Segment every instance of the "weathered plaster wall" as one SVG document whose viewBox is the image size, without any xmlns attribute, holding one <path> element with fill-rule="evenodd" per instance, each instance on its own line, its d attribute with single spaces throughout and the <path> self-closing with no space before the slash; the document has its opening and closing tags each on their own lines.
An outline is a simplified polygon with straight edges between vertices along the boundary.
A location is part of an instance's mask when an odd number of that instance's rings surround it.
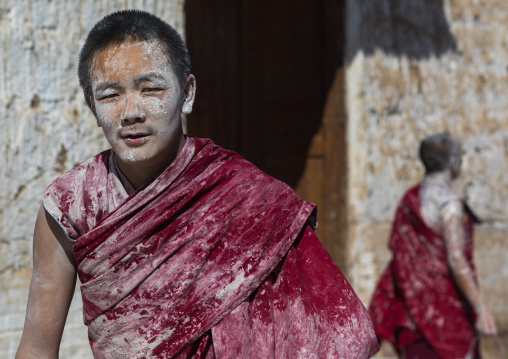
<svg viewBox="0 0 508 359">
<path fill-rule="evenodd" d="M 155 0 L 106 1 L 24 0 L 6 0 L 0 2 L 0 352 L 0 359 L 13 357 L 18 344 L 23 323 L 31 269 L 31 238 L 42 191 L 55 177 L 101 150 L 107 148 L 107 144 L 85 104 L 78 83 L 76 72 L 78 54 L 87 32 L 103 16 L 116 10 L 128 8 L 138 8 L 153 12 L 175 26 L 181 33 L 184 28 L 184 0 L 159 1 Z M 61 356 L 65 358 L 90 358 L 85 327 L 82 322 L 80 297 L 78 292 L 70 312 L 62 344 Z"/>
<path fill-rule="evenodd" d="M 376 282 L 390 257 L 386 247 L 391 223 L 397 203 L 407 188 L 417 183 L 424 173 L 417 156 L 418 141 L 430 133 L 447 130 L 463 140 L 465 153 L 462 177 L 454 183 L 455 190 L 466 197 L 473 208 L 485 222 L 477 231 L 475 256 L 485 298 L 495 314 L 500 331 L 506 335 L 508 328 L 508 310 L 504 302 L 508 295 L 508 128 L 508 8 L 503 0 L 349 0 L 347 18 L 348 67 L 347 82 L 349 174 L 350 274 L 354 286 L 364 303 L 369 303 Z"/>
</svg>

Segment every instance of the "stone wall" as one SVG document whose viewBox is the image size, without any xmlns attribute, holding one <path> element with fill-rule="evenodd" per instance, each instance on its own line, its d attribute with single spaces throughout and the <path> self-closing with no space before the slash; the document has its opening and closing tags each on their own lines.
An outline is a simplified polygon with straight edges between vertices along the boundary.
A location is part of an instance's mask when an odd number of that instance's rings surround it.
<svg viewBox="0 0 508 359">
<path fill-rule="evenodd" d="M 508 310 L 504 302 L 508 294 L 508 119 L 508 9 L 503 0 L 349 0 L 347 15 L 347 52 L 348 56 L 347 85 L 348 124 L 350 265 L 349 276 L 361 299 L 368 304 L 377 281 L 390 257 L 386 245 L 397 202 L 408 187 L 417 183 L 424 173 L 418 159 L 417 150 L 419 140 L 432 133 L 445 130 L 462 139 L 465 151 L 462 176 L 454 184 L 454 189 L 468 200 L 471 206 L 485 222 L 477 231 L 475 256 L 484 297 L 493 311 L 507 347 Z"/>
<path fill-rule="evenodd" d="M 184 29 L 184 0 L 159 1 L 155 0 L 97 0 L 93 1 L 37 0 L 8 0 L 0 2 L 0 234 L 0 359 L 13 358 L 20 338 L 31 271 L 31 242 L 33 229 L 42 191 L 55 177 L 108 146 L 85 104 L 76 74 L 78 54 L 87 32 L 104 15 L 119 9 L 138 8 L 153 12 L 173 25 L 182 33 Z M 86 332 L 82 321 L 80 297 L 78 292 L 71 307 L 62 344 L 61 356 L 65 358 L 91 358 Z"/>
</svg>

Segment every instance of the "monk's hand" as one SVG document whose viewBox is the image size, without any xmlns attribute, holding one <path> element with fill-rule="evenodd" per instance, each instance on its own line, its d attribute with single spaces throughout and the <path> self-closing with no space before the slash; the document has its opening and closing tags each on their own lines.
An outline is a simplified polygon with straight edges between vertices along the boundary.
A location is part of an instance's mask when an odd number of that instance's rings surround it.
<svg viewBox="0 0 508 359">
<path fill-rule="evenodd" d="M 481 335 L 497 335 L 497 329 L 494 318 L 492 314 L 488 308 L 483 304 L 477 310 L 476 328 Z"/>
</svg>

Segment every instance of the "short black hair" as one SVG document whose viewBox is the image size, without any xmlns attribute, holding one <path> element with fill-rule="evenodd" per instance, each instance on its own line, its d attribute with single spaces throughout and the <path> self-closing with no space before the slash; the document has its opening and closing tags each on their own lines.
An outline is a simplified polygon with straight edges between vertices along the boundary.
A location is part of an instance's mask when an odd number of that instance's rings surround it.
<svg viewBox="0 0 508 359">
<path fill-rule="evenodd" d="M 444 132 L 431 135 L 423 139 L 420 144 L 419 153 L 420 158 L 426 170 L 426 173 L 430 173 L 442 171 L 448 166 L 450 159 L 457 151 L 459 142 L 455 139 L 447 132 Z"/>
<path fill-rule="evenodd" d="M 88 100 L 92 103 L 93 96 L 93 92 L 91 84 L 91 65 L 93 57 L 96 53 L 112 44 L 120 44 L 127 41 L 143 41 L 156 40 L 160 42 L 167 54 L 168 59 L 177 78 L 181 89 L 185 88 L 186 80 L 191 70 L 191 64 L 188 50 L 182 38 L 174 28 L 158 17 L 148 12 L 137 10 L 122 10 L 107 15 L 94 26 L 89 33 L 80 53 L 78 68 L 78 72 L 79 82 Z"/>
</svg>

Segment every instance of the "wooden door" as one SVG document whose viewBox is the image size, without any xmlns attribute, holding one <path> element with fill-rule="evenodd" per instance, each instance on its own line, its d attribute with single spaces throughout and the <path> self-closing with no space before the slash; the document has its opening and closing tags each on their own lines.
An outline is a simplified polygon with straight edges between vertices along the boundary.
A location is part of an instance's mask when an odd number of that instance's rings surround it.
<svg viewBox="0 0 508 359">
<path fill-rule="evenodd" d="M 237 151 L 267 173 L 289 184 L 304 199 L 318 204 L 319 227 L 317 234 L 339 265 L 345 264 L 346 222 L 344 217 L 345 165 L 344 127 L 345 123 L 343 100 L 344 95 L 342 58 L 344 32 L 343 23 L 344 3 L 331 0 L 254 1 L 240 0 L 226 0 L 219 2 L 199 0 L 186 0 L 186 35 L 197 83 L 197 95 L 194 112 L 188 118 L 189 133 L 200 137 L 210 137 L 221 146 Z"/>
</svg>

